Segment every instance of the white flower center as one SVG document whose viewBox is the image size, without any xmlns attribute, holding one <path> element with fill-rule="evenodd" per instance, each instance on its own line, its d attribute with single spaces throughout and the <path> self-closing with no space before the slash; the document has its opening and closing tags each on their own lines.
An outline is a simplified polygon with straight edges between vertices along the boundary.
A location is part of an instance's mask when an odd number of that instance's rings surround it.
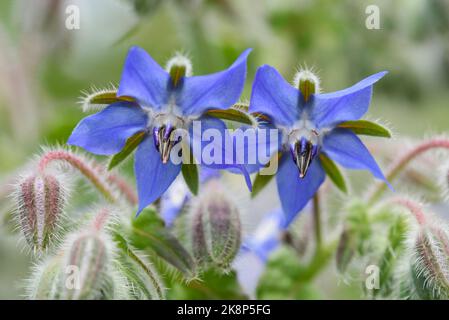
<svg viewBox="0 0 449 320">
<path fill-rule="evenodd" d="M 176 103 L 173 97 L 170 101 L 159 110 L 155 110 L 150 107 L 142 107 L 147 114 L 148 118 L 147 128 L 151 129 L 154 127 L 159 128 L 157 127 L 167 126 L 174 127 L 180 129 L 187 129 L 188 126 L 193 119 L 192 117 L 187 117 L 183 116 L 181 111 L 179 107 Z"/>
<path fill-rule="evenodd" d="M 304 112 L 301 116 L 299 120 L 294 123 L 291 127 L 286 128 L 282 128 L 284 135 L 284 143 L 289 145 L 293 145 L 297 142 L 304 138 L 309 141 L 314 145 L 321 144 L 322 136 L 320 131 L 316 127 L 313 122 L 309 120 L 308 115 Z"/>
</svg>

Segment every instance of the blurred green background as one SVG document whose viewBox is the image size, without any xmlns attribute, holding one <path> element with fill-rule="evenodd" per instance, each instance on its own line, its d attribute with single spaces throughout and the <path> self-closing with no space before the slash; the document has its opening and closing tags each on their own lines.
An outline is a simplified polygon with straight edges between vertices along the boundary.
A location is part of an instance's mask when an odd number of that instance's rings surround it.
<svg viewBox="0 0 449 320">
<path fill-rule="evenodd" d="M 268 63 L 276 68 L 290 81 L 298 67 L 305 64 L 317 70 L 322 82 L 323 91 L 332 91 L 344 88 L 375 72 L 387 70 L 391 73 L 375 87 L 375 93 L 368 117 L 388 123 L 397 136 L 420 137 L 429 133 L 439 133 L 449 130 L 449 0 L 371 0 L 367 1 L 255 0 L 82 0 L 78 1 L 48 0 L 2 0 L 0 4 L 0 180 L 0 214 L 8 210 L 4 196 L 10 193 L 8 186 L 18 169 L 43 145 L 64 143 L 75 125 L 84 116 L 77 103 L 82 91 L 94 86 L 101 88 L 118 83 L 125 55 L 130 45 L 138 45 L 144 48 L 163 65 L 177 50 L 187 54 L 192 58 L 195 74 L 214 72 L 227 67 L 245 47 L 254 49 L 248 61 L 249 69 L 244 98 L 249 99 L 252 79 L 258 66 Z M 8 235 L 3 225 L 0 229 L 0 298 L 17 298 L 21 291 L 19 280 L 26 276 L 28 268 L 26 259 L 14 237 Z M 80 30 L 68 30 L 65 26 L 67 16 L 66 9 L 69 4 L 76 4 L 80 11 Z M 365 11 L 368 5 L 378 5 L 380 16 L 380 29 L 368 30 L 365 23 L 368 15 Z"/>
</svg>

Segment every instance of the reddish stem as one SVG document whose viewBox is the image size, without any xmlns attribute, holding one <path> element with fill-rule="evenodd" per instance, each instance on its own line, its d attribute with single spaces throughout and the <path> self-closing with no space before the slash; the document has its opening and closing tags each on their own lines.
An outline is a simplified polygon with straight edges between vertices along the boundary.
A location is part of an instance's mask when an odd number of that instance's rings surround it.
<svg viewBox="0 0 449 320">
<path fill-rule="evenodd" d="M 399 175 L 399 174 L 407 165 L 410 162 L 420 155 L 430 150 L 435 149 L 441 148 L 445 149 L 449 149 L 449 139 L 437 138 L 422 143 L 406 153 L 405 155 L 400 158 L 391 166 L 386 175 L 386 179 L 391 182 L 395 178 Z M 383 192 L 386 188 L 386 183 L 379 183 L 375 190 L 369 198 L 369 203 L 372 203 L 380 197 Z"/>
<path fill-rule="evenodd" d="M 96 231 L 100 231 L 105 225 L 107 221 L 110 214 L 109 210 L 105 208 L 102 208 L 94 218 L 92 225 L 93 227 Z"/>
<path fill-rule="evenodd" d="M 43 172 L 52 161 L 63 161 L 75 168 L 95 186 L 106 198 L 112 202 L 117 201 L 113 191 L 108 184 L 108 182 L 116 186 L 130 203 L 134 205 L 138 202 L 137 197 L 132 187 L 128 185 L 124 179 L 115 175 L 109 174 L 100 165 L 95 163 L 91 164 L 84 159 L 68 151 L 62 150 L 57 150 L 48 152 L 42 156 L 38 165 L 39 172 Z"/>
<path fill-rule="evenodd" d="M 426 221 L 425 215 L 421 205 L 418 203 L 412 200 L 404 198 L 402 198 L 396 197 L 398 198 L 394 198 L 390 201 L 393 203 L 398 204 L 406 208 L 413 214 L 417 221 L 420 225 L 424 225 Z"/>
<path fill-rule="evenodd" d="M 138 203 L 138 199 L 137 195 L 134 190 L 128 183 L 125 179 L 119 176 L 113 174 L 109 174 L 111 175 L 108 175 L 107 180 L 115 185 L 121 192 L 125 197 L 129 203 L 133 205 L 137 205 Z"/>
</svg>

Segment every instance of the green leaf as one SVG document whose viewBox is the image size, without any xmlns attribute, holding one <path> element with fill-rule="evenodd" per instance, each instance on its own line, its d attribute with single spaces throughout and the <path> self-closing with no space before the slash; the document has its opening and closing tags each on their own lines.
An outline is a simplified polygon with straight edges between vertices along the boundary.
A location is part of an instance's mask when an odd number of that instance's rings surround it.
<svg viewBox="0 0 449 320">
<path fill-rule="evenodd" d="M 319 294 L 313 287 L 310 281 L 298 281 L 302 274 L 306 272 L 307 269 L 305 265 L 301 264 L 296 252 L 291 248 L 285 246 L 280 248 L 272 254 L 268 261 L 264 274 L 261 277 L 257 289 L 257 299 L 316 299 L 320 298 Z"/>
<path fill-rule="evenodd" d="M 113 156 L 110 161 L 108 166 L 108 170 L 110 170 L 116 166 L 128 157 L 137 147 L 143 139 L 145 135 L 145 134 L 144 130 L 134 135 L 128 139 L 126 143 L 124 148 L 118 153 Z"/>
<path fill-rule="evenodd" d="M 389 130 L 377 123 L 366 120 L 358 120 L 354 121 L 347 121 L 342 123 L 337 126 L 343 128 L 352 130 L 355 134 L 374 136 L 390 138 L 391 134 Z"/>
<path fill-rule="evenodd" d="M 206 114 L 213 117 L 226 120 L 235 121 L 240 123 L 252 125 L 253 123 L 249 115 L 246 113 L 240 110 L 233 108 L 229 108 L 231 109 L 221 110 L 217 110 L 215 109 L 207 111 Z"/>
<path fill-rule="evenodd" d="M 132 225 L 129 237 L 132 245 L 137 248 L 143 250 L 149 250 L 155 253 L 179 270 L 188 278 L 194 277 L 196 273 L 195 266 L 193 259 L 176 237 L 172 235 L 170 231 L 166 229 L 164 223 L 154 210 L 148 208 L 143 210 L 139 216 L 132 220 Z"/>
<path fill-rule="evenodd" d="M 171 289 L 168 293 L 168 299 L 198 300 L 214 299 L 215 300 L 237 300 L 248 299 L 243 293 L 237 279 L 236 272 L 234 271 L 225 274 L 217 272 L 216 270 L 210 269 L 201 274 L 201 280 L 195 280 L 185 283 L 178 281 L 170 284 Z"/>
<path fill-rule="evenodd" d="M 198 169 L 196 164 L 194 163 L 186 164 L 188 163 L 183 163 L 182 165 L 182 169 L 181 169 L 183 177 L 192 194 L 196 195 L 198 194 L 199 184 Z"/>
<path fill-rule="evenodd" d="M 340 190 L 345 193 L 347 193 L 347 188 L 346 183 L 344 177 L 341 172 L 337 166 L 332 160 L 322 153 L 320 153 L 319 157 L 324 170 L 331 180 L 337 187 Z"/>
</svg>

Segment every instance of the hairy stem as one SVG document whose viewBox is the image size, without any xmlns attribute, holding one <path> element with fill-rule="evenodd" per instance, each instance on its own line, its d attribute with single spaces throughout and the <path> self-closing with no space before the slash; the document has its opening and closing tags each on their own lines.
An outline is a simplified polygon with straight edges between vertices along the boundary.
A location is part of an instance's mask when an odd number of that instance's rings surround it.
<svg viewBox="0 0 449 320">
<path fill-rule="evenodd" d="M 136 193 L 132 187 L 131 187 L 125 179 L 117 175 L 111 174 L 110 173 L 107 177 L 108 182 L 112 183 L 113 184 L 119 189 L 121 193 L 129 203 L 133 205 L 137 205 L 138 203 L 138 198 Z"/>
<path fill-rule="evenodd" d="M 110 217 L 110 213 L 109 209 L 105 208 L 102 208 L 94 218 L 93 223 L 92 221 L 92 226 L 94 230 L 99 231 L 102 229 L 103 229 L 107 222 L 109 217 Z"/>
<path fill-rule="evenodd" d="M 318 251 L 322 244 L 322 240 L 321 219 L 321 214 L 320 201 L 318 192 L 314 194 L 313 201 L 313 213 L 314 225 L 316 244 L 316 250 Z"/>
<path fill-rule="evenodd" d="M 130 203 L 134 205 L 137 204 L 137 197 L 132 187 L 128 185 L 124 179 L 115 175 L 109 174 L 98 164 L 90 162 L 68 151 L 62 150 L 57 150 L 53 151 L 50 151 L 44 154 L 39 161 L 38 168 L 41 173 L 49 166 L 49 164 L 55 161 L 61 161 L 68 164 L 72 167 L 77 169 L 86 179 L 90 181 L 97 190 L 109 201 L 113 203 L 117 201 L 114 191 L 110 186 L 111 184 L 118 188 L 121 193 L 126 199 Z"/>
<path fill-rule="evenodd" d="M 392 203 L 400 205 L 408 209 L 413 215 L 416 219 L 417 221 L 420 225 L 424 225 L 426 221 L 425 215 L 421 205 L 418 203 L 410 199 L 397 197 L 398 198 L 393 198 L 391 201 Z"/>
<path fill-rule="evenodd" d="M 444 149 L 449 149 L 449 139 L 437 138 L 422 143 L 417 146 L 408 152 L 394 163 L 388 171 L 386 175 L 386 179 L 391 182 L 394 179 L 400 174 L 403 169 L 405 169 L 408 164 L 417 157 L 426 152 L 430 150 L 443 148 Z M 386 188 L 386 183 L 378 183 L 378 184 L 374 191 L 369 198 L 368 201 L 371 204 L 378 200 Z"/>
</svg>

